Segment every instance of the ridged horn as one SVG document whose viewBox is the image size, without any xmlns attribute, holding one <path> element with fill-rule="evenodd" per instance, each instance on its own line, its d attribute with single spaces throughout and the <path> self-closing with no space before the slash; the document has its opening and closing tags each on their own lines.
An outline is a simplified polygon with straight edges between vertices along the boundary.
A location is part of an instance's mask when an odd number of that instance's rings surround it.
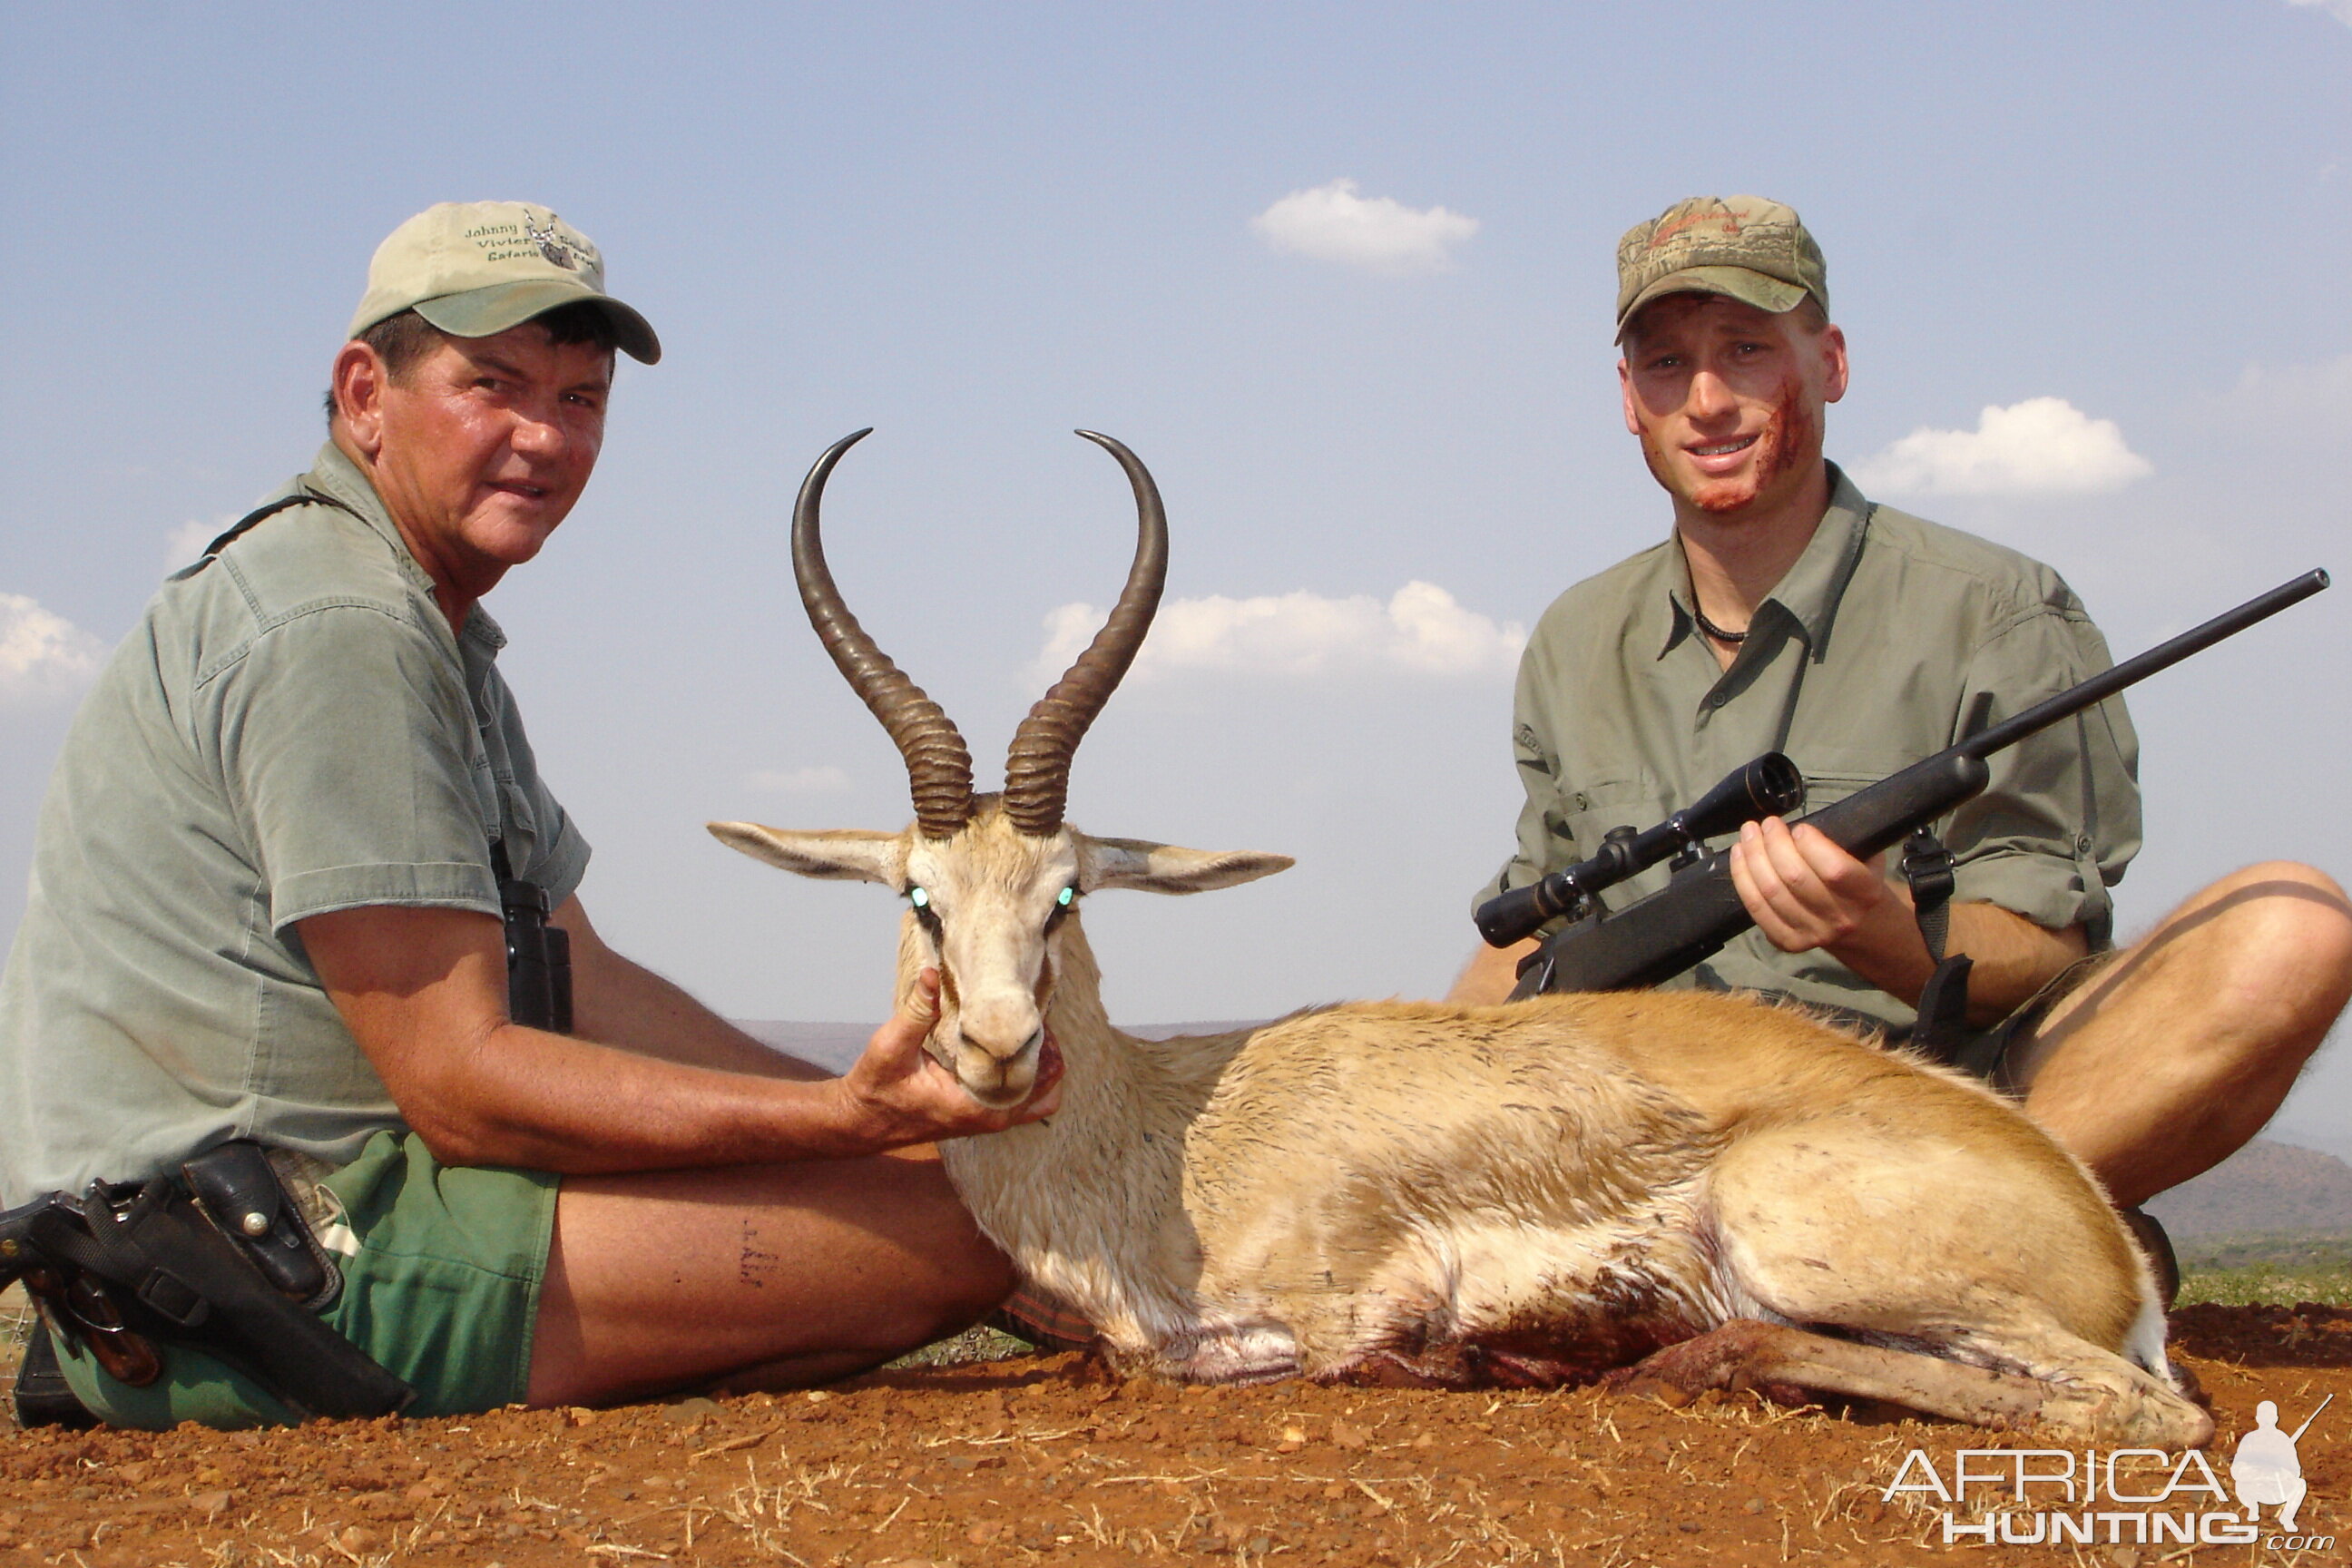
<svg viewBox="0 0 2352 1568">
<path fill-rule="evenodd" d="M 972 766 L 967 745 L 944 710 L 887 658 L 846 607 L 823 555 L 819 520 L 821 499 L 829 475 L 845 451 L 872 432 L 869 426 L 837 441 L 818 458 L 804 480 L 795 503 L 792 540 L 793 564 L 803 604 L 823 645 L 855 691 L 884 726 L 906 763 L 919 831 L 932 838 L 948 837 L 970 822 L 973 809 Z"/>
<path fill-rule="evenodd" d="M 1104 448 L 1118 461 L 1132 485 L 1139 513 L 1139 542 L 1128 580 L 1105 625 L 1087 648 L 1022 721 L 1009 752 L 1003 803 L 1005 814 L 1022 833 L 1042 837 L 1057 831 L 1063 820 L 1070 766 L 1076 746 L 1131 664 L 1150 625 L 1164 585 L 1168 557 L 1165 513 L 1155 483 L 1140 461 L 1119 441 L 1089 430 L 1075 432 Z"/>
</svg>

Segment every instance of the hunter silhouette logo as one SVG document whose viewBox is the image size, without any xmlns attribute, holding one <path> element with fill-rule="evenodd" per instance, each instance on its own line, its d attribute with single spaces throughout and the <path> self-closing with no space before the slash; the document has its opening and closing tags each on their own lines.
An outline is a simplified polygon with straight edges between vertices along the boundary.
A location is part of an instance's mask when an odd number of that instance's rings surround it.
<svg viewBox="0 0 2352 1568">
<path fill-rule="evenodd" d="M 2265 1399 L 2256 1406 L 2257 1426 L 2240 1436 L 2230 1464 L 2231 1485 L 2249 1523 L 2256 1521 L 2263 1505 L 2276 1507 L 2275 1528 L 2289 1532 L 2295 1531 L 2295 1515 L 2308 1490 L 2302 1475 L 2296 1443 L 2334 1397 L 2331 1393 L 2291 1435 L 2279 1429 L 2277 1405 Z"/>
<path fill-rule="evenodd" d="M 2230 1458 L 2226 1488 L 2203 1451 L 2118 1450 L 1961 1449 L 1953 1455 L 1948 1471 L 1924 1449 L 1910 1449 L 1881 1498 L 1889 1502 L 1908 1493 L 1940 1503 L 1942 1543 L 1970 1540 L 1981 1545 L 2104 1545 L 2119 1547 L 2242 1545 L 2294 1552 L 2334 1551 L 2335 1536 L 2298 1533 L 2297 1513 L 2307 1494 L 2296 1445 L 2334 1397 L 2329 1394 L 2292 1433 L 2279 1428 L 2277 1405 L 2265 1399 L 2256 1406 L 2256 1426 L 2241 1436 Z M 2264 1508 L 2277 1510 L 2267 1534 L 2258 1521 Z"/>
<path fill-rule="evenodd" d="M 569 270 L 576 270 L 579 266 L 579 258 L 573 247 L 557 234 L 555 215 L 551 212 L 544 228 L 532 225 L 526 212 L 523 222 L 526 236 L 548 262 Z"/>
</svg>

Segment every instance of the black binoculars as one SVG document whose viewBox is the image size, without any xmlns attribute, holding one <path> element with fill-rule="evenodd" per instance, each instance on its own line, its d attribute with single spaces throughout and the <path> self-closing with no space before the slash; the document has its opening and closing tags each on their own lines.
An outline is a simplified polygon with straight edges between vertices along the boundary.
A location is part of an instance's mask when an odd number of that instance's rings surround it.
<svg viewBox="0 0 2352 1568">
<path fill-rule="evenodd" d="M 572 1029 L 572 990 L 569 933 L 550 922 L 549 893 L 538 885 L 501 874 L 499 882 L 506 942 L 510 1020 L 520 1025 L 566 1035 Z"/>
</svg>

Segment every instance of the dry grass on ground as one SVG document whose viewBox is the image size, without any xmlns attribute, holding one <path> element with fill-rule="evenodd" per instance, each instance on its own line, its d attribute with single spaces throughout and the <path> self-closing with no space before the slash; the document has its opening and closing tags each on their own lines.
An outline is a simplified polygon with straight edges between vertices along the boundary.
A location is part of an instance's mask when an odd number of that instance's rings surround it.
<svg viewBox="0 0 2352 1568">
<path fill-rule="evenodd" d="M 1083 1357 L 1031 1357 L 880 1373 L 832 1390 L 588 1411 L 503 1411 L 463 1420 L 330 1424 L 257 1433 L 14 1433 L 0 1437 L 0 1564 L 114 1568 L 339 1568 L 414 1563 L 524 1568 L 653 1563 L 719 1565 L 1053 1564 L 1059 1568 L 1193 1561 L 1250 1568 L 1322 1563 L 1437 1568 L 1444 1564 L 1780 1564 L 1834 1568 L 1947 1563 L 1956 1552 L 2003 1564 L 2064 1563 L 2110 1568 L 2250 1561 L 2243 1551 L 2000 1546 L 1997 1557 L 1943 1543 L 1940 1507 L 1885 1489 L 1914 1447 L 1949 1468 L 1955 1449 L 2030 1444 L 1875 1409 L 1796 1412 L 1710 1394 L 1684 1408 L 1591 1392 L 1462 1394 L 1276 1385 L 1198 1389 L 1113 1379 Z M 2176 1348 L 2216 1402 L 2218 1466 L 2264 1398 L 2298 1421 L 2326 1394 L 2352 1407 L 2352 1309 L 2203 1306 L 2176 1315 Z M 2352 1484 L 2352 1421 L 2328 1415 L 2303 1441 L 2307 1525 L 2343 1537 Z"/>
</svg>

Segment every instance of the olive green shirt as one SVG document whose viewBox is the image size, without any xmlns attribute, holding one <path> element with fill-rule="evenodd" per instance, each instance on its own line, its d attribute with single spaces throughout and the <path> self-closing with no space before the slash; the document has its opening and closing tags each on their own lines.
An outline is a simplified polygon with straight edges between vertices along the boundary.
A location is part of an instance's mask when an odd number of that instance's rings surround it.
<svg viewBox="0 0 2352 1568">
<path fill-rule="evenodd" d="M 1517 823 L 1517 850 L 1479 900 L 1592 856 L 1612 826 L 1654 826 L 1756 755 L 1780 750 L 1793 758 L 1807 781 L 1807 810 L 1824 806 L 2109 667 L 2108 648 L 2073 593 L 2053 571 L 2010 550 L 1866 500 L 1832 465 L 1832 500 L 1809 546 L 1758 609 L 1730 668 L 1722 668 L 1694 623 L 1687 563 L 1674 538 L 1568 590 L 1541 617 L 1522 659 L 1515 703 L 1514 748 L 1527 799 Z M 2083 924 L 2095 947 L 2111 941 L 2109 892 L 2141 842 L 2136 740 L 2118 698 L 1991 757 L 1990 788 L 1935 826 L 1958 858 L 1956 900 L 1991 902 L 2051 929 Z M 1914 1012 L 1822 952 L 1784 954 L 1752 929 L 1674 984 L 1757 990 L 1856 1011 L 1899 1031 L 1911 1027 Z M 1607 896 L 1616 909 L 1664 886 L 1663 866 Z"/>
<path fill-rule="evenodd" d="M 488 845 L 502 835 L 516 872 L 567 898 L 583 873 L 589 850 L 540 777 L 519 716 L 493 662 L 505 637 L 479 607 L 455 636 L 418 565 L 362 473 L 330 445 L 297 486 L 349 506 L 299 506 L 263 521 L 220 552 L 168 578 L 98 679 L 66 740 L 40 814 L 26 913 L 0 981 L 0 1202 L 14 1205 L 47 1191 L 148 1176 L 229 1137 L 250 1135 L 344 1164 L 375 1131 L 403 1127 L 400 1112 L 311 971 L 296 924 L 309 916 L 364 905 L 427 906 L 499 913 Z"/>
</svg>

